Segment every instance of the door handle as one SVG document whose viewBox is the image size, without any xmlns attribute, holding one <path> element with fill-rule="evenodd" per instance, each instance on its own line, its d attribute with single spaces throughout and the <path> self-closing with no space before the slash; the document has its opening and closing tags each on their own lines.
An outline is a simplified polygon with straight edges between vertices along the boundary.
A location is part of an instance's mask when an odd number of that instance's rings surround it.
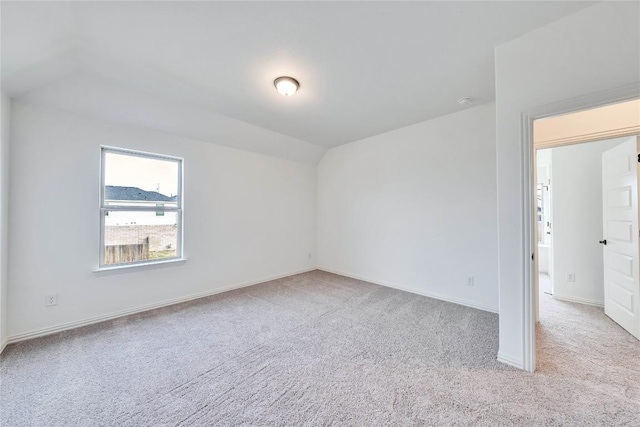
<svg viewBox="0 0 640 427">
<path fill-rule="evenodd" d="M 605 239 L 598 242 L 601 244 L 606 245 L 607 245 L 607 240 Z"/>
</svg>

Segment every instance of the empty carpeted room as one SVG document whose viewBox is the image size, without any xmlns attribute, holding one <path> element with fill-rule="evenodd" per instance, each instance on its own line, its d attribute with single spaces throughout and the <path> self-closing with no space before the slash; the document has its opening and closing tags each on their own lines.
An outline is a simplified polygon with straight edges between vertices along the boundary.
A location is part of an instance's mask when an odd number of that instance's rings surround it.
<svg viewBox="0 0 640 427">
<path fill-rule="evenodd" d="M 554 117 L 640 98 L 640 1 L 294 1 L 1 1 L 0 256 L 0 426 L 413 426 L 640 425 L 640 291 L 637 171 L 608 198 L 622 216 L 591 246 L 602 247 L 605 265 L 628 273 L 601 305 L 572 302 L 538 292 L 535 123 Z M 631 153 L 602 164 L 602 171 L 634 170 L 640 146 L 640 114 L 600 139 L 625 137 Z M 635 252 L 613 255 L 626 232 Z"/>
</svg>

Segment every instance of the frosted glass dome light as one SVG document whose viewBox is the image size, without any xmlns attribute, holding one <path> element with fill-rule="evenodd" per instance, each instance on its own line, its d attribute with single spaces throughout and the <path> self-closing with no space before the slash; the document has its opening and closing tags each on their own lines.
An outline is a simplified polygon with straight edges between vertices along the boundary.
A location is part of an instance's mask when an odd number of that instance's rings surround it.
<svg viewBox="0 0 640 427">
<path fill-rule="evenodd" d="M 299 88 L 299 83 L 296 79 L 286 76 L 282 76 L 274 80 L 274 84 L 279 93 L 285 96 L 291 96 L 295 94 Z"/>
</svg>

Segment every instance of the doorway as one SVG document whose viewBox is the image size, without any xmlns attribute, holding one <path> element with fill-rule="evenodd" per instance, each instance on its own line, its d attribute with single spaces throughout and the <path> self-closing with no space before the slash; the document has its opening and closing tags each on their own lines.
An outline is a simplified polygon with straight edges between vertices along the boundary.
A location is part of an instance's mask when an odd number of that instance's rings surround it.
<svg viewBox="0 0 640 427">
<path fill-rule="evenodd" d="M 640 143 L 638 138 L 640 101 L 635 100 L 534 121 L 533 150 L 534 196 L 532 225 L 534 240 L 534 288 L 535 320 L 540 321 L 541 306 L 546 302 L 564 301 L 606 308 L 605 313 L 635 337 L 640 339 L 640 291 L 638 211 L 638 158 Z M 625 108 L 629 109 L 631 125 L 625 125 L 620 119 Z"/>
<path fill-rule="evenodd" d="M 606 196 L 603 192 L 604 158 L 618 155 L 620 145 L 631 144 L 625 155 L 632 155 L 637 151 L 635 137 L 623 137 L 537 150 L 537 226 L 539 298 L 540 305 L 551 298 L 570 302 L 604 307 L 604 251 L 616 246 L 616 254 L 621 250 L 620 242 L 610 240 L 608 247 L 604 248 L 605 230 L 603 211 Z M 614 209 L 611 213 L 615 214 L 621 209 Z M 616 176 L 620 174 L 619 170 L 613 172 Z M 627 208 L 632 209 L 633 202 Z M 623 212 L 627 217 L 631 213 Z M 628 160 L 623 166 L 630 164 Z"/>
</svg>

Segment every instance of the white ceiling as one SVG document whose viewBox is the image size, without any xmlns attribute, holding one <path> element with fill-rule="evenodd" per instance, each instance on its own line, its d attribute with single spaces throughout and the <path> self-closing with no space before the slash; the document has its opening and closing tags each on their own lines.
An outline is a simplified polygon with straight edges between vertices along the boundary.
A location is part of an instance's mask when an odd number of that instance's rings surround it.
<svg viewBox="0 0 640 427">
<path fill-rule="evenodd" d="M 457 99 L 469 95 L 476 104 L 494 100 L 494 47 L 586 7 L 593 2 L 513 2 L 486 1 L 462 2 L 51 2 L 2 2 L 2 88 L 14 96 L 24 95 L 38 86 L 78 73 L 94 75 L 119 86 L 265 128 L 304 142 L 331 147 L 460 110 Z M 291 75 L 301 82 L 301 90 L 288 99 L 278 94 L 271 83 L 279 75 Z"/>
</svg>

